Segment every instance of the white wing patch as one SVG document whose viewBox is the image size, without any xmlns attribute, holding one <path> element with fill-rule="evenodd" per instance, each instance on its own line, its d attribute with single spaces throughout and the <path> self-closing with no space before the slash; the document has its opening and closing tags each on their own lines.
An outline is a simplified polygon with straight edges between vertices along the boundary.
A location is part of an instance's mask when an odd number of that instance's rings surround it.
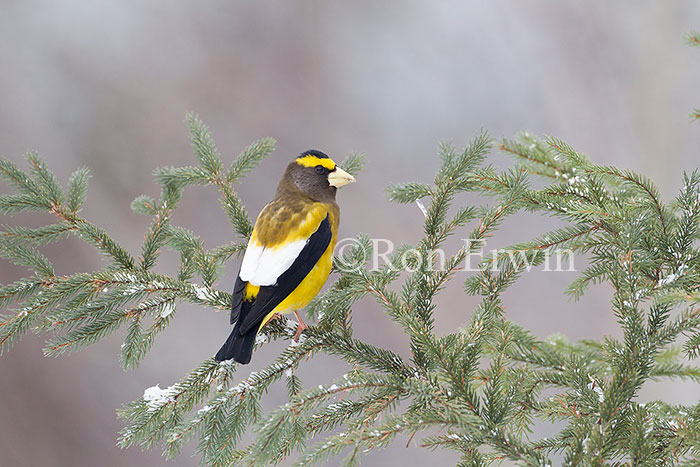
<svg viewBox="0 0 700 467">
<path fill-rule="evenodd" d="M 308 241 L 308 239 L 300 240 L 278 247 L 266 248 L 256 243 L 250 242 L 244 255 L 239 275 L 241 280 L 256 286 L 270 286 L 276 284 L 278 277 L 289 268 L 300 253 Z"/>
</svg>

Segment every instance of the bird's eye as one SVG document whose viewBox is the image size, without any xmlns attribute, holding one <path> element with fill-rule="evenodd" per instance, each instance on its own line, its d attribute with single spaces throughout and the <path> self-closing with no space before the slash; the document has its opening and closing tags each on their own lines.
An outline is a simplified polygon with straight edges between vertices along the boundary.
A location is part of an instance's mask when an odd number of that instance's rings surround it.
<svg viewBox="0 0 700 467">
<path fill-rule="evenodd" d="M 325 167 L 319 165 L 315 167 L 315 172 L 318 174 L 324 174 L 326 171 Z"/>
</svg>

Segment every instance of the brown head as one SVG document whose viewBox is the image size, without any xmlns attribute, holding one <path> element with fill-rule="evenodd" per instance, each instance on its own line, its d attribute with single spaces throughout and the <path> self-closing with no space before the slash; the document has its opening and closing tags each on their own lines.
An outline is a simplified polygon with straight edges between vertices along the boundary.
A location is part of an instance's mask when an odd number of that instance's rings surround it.
<svg viewBox="0 0 700 467">
<path fill-rule="evenodd" d="M 317 150 L 307 150 L 299 155 L 295 160 L 288 165 L 277 190 L 278 196 L 285 192 L 300 192 L 317 202 L 330 202 L 335 200 L 337 188 L 355 181 L 354 177 L 338 167 L 335 162 L 325 154 Z"/>
</svg>

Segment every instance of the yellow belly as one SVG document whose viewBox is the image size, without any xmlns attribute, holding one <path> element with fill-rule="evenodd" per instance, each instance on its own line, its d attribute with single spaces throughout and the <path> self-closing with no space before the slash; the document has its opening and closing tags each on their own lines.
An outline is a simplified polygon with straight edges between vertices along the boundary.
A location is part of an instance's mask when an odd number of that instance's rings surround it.
<svg viewBox="0 0 700 467">
<path fill-rule="evenodd" d="M 332 266 L 332 255 L 334 243 L 333 240 L 317 263 L 297 287 L 278 305 L 263 319 L 259 329 L 263 327 L 276 313 L 289 313 L 304 307 L 319 293 L 329 276 Z"/>
</svg>

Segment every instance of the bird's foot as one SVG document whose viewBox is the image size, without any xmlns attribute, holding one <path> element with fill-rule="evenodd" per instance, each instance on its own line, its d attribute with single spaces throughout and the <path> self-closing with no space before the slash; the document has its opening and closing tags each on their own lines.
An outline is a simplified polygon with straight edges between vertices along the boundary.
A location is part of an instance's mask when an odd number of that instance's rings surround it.
<svg viewBox="0 0 700 467">
<path fill-rule="evenodd" d="M 281 314 L 277 313 L 275 313 L 265 322 L 264 326 L 265 326 L 269 325 L 272 321 L 281 319 L 282 318 Z"/>
<path fill-rule="evenodd" d="M 294 313 L 298 321 L 298 326 L 296 332 L 294 336 L 294 341 L 298 343 L 301 333 L 309 327 L 306 324 L 301 318 L 297 311 L 295 309 Z"/>
</svg>

